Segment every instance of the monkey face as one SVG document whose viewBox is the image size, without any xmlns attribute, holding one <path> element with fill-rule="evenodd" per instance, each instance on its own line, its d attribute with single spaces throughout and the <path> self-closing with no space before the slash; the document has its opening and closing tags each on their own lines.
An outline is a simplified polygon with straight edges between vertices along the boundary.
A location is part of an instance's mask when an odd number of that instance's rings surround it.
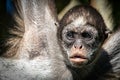
<svg viewBox="0 0 120 80">
<path fill-rule="evenodd" d="M 59 31 L 60 31 L 58 35 L 62 43 L 61 45 L 64 51 L 68 58 L 69 63 L 67 62 L 69 66 L 69 64 L 75 67 L 82 67 L 90 64 L 94 61 L 95 61 L 97 57 L 96 57 L 99 53 L 99 51 L 97 51 L 101 49 L 101 46 L 104 41 L 107 37 L 106 30 L 106 24 L 105 26 L 104 21 L 100 14 L 93 8 L 89 6 L 77 6 L 73 8 L 66 13 L 60 22 L 61 29 L 60 27 Z"/>
<path fill-rule="evenodd" d="M 82 66 L 90 64 L 93 60 L 94 61 L 95 56 L 99 53 L 96 53 L 100 46 L 101 42 L 99 40 L 99 35 L 97 29 L 93 26 L 89 24 L 80 25 L 70 24 L 66 26 L 65 26 L 62 32 L 62 44 L 64 45 L 62 45 L 65 51 L 68 56 L 68 59 L 71 65 L 75 67 L 84 67 Z"/>
</svg>

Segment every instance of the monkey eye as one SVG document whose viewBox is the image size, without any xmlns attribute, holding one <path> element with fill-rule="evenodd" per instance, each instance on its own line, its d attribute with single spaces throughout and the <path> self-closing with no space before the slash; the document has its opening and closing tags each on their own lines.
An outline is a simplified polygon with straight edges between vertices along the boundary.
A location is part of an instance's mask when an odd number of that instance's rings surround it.
<svg viewBox="0 0 120 80">
<path fill-rule="evenodd" d="M 67 39 L 72 39 L 76 36 L 74 36 L 75 32 L 71 31 L 68 31 L 66 35 Z"/>
<path fill-rule="evenodd" d="M 83 38 L 90 39 L 92 39 L 92 34 L 88 32 L 84 32 L 81 34 Z"/>
</svg>

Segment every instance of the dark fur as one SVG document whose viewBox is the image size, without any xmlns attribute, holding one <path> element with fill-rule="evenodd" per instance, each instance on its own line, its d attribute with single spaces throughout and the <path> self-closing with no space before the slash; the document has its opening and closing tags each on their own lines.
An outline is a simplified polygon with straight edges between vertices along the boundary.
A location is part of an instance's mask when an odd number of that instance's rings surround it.
<svg viewBox="0 0 120 80">
<path fill-rule="evenodd" d="M 24 28 L 23 16 L 21 12 L 21 5 L 16 3 L 18 2 L 16 1 L 14 1 L 14 9 L 11 13 L 10 15 L 8 12 L 3 13 L 5 14 L 3 15 L 8 17 L 5 17 L 1 18 L 2 26 L 1 24 L 1 28 L 2 30 L 0 31 L 4 31 L 4 33 L 0 35 L 1 36 L 0 41 L 1 45 L 0 46 L 0 55 L 6 57 L 11 57 L 15 56 L 20 44 L 22 38 L 25 31 L 24 30 L 25 26 Z"/>
<path fill-rule="evenodd" d="M 107 30 L 104 21 L 99 13 L 93 8 L 89 6 L 83 5 L 82 6 L 78 6 L 73 8 L 66 13 L 66 14 L 60 22 L 60 28 L 58 30 L 58 37 L 61 43 L 60 43 L 62 47 L 64 52 L 62 53 L 66 55 L 66 63 L 73 73 L 74 80 L 119 80 L 120 78 L 120 69 L 119 71 L 120 66 L 117 64 L 120 64 L 120 58 L 116 56 L 120 56 L 120 51 L 119 46 L 120 48 L 119 42 L 120 44 L 120 38 L 116 38 L 120 36 L 120 34 L 119 30 L 114 33 L 110 38 L 106 40 L 107 36 L 106 32 Z M 83 16 L 83 17 L 88 23 L 92 25 L 97 29 L 99 34 L 99 39 L 95 42 L 101 43 L 101 46 L 104 43 L 103 47 L 98 48 L 97 54 L 101 54 L 96 57 L 95 58 L 91 64 L 87 65 L 84 67 L 80 68 L 76 68 L 72 66 L 67 58 L 67 53 L 66 49 L 68 48 L 62 37 L 62 32 L 67 25 L 75 21 L 79 16 Z M 104 42 L 105 40 L 105 44 Z M 65 51 L 64 49 L 65 47 Z M 112 39 L 113 38 L 115 39 Z"/>
</svg>

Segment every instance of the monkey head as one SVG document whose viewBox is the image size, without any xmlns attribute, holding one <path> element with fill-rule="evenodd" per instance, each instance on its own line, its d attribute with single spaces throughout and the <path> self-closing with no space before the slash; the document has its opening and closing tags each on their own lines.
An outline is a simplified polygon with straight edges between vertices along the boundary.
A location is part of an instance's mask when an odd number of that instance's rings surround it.
<svg viewBox="0 0 120 80">
<path fill-rule="evenodd" d="M 60 26 L 59 31 L 58 33 L 62 48 L 63 48 L 64 52 L 64 54 L 66 54 L 70 65 L 74 66 L 72 67 L 76 67 L 80 68 L 86 65 L 88 65 L 92 63 L 96 59 L 102 44 L 106 38 L 107 37 L 106 30 L 106 26 L 100 14 L 93 8 L 89 6 L 82 6 L 82 5 L 73 8 L 67 12 L 60 22 Z"/>
</svg>

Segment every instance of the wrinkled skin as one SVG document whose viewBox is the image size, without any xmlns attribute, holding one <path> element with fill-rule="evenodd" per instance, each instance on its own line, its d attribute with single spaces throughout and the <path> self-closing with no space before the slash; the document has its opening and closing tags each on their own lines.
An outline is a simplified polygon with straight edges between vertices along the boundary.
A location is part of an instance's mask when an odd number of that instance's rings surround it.
<svg viewBox="0 0 120 80">
<path fill-rule="evenodd" d="M 99 13 L 93 8 L 89 6 L 83 5 L 81 5 L 73 8 L 67 12 L 60 22 L 60 27 L 58 30 L 58 36 L 61 47 L 63 50 L 63 54 L 66 55 L 66 63 L 68 66 L 72 71 L 74 80 L 114 80 L 118 80 L 120 77 L 120 69 L 119 71 L 120 65 L 119 67 L 120 62 L 120 58 L 118 57 L 116 57 L 120 55 L 119 47 L 120 47 L 119 42 L 120 44 L 120 38 L 118 38 L 120 35 L 120 34 L 119 30 L 115 32 L 107 39 L 109 31 L 106 28 L 104 21 Z"/>
</svg>

